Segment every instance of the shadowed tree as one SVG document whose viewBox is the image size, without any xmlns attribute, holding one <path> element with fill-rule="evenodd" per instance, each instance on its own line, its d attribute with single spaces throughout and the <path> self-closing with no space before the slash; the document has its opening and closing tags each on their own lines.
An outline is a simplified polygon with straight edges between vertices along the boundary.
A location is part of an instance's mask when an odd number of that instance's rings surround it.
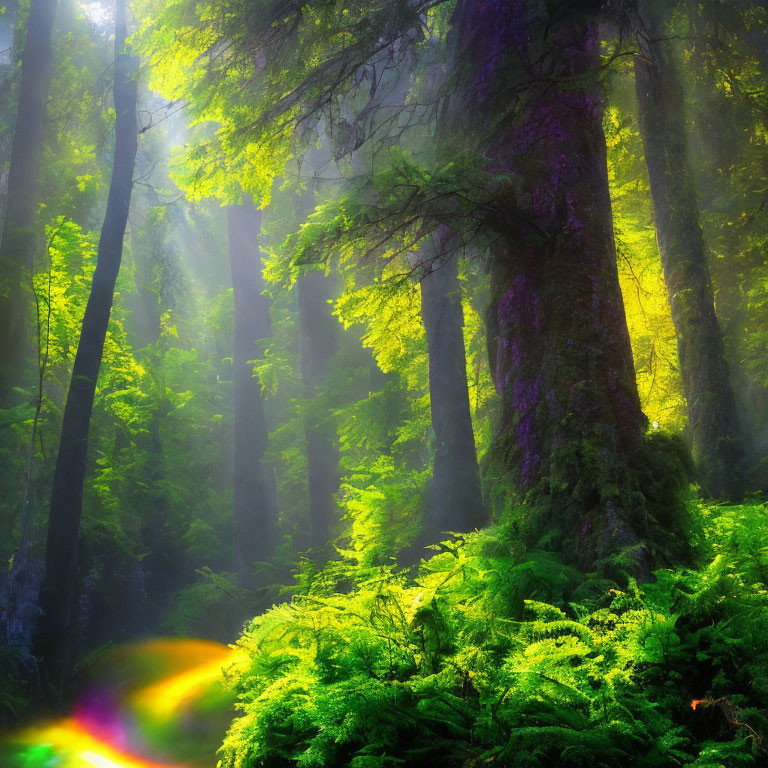
<svg viewBox="0 0 768 768">
<path fill-rule="evenodd" d="M 251 586 L 254 562 L 268 561 L 272 550 L 274 509 L 274 497 L 269 480 L 269 471 L 263 462 L 268 436 L 260 383 L 254 375 L 252 362 L 258 355 L 258 341 L 270 336 L 269 299 L 263 294 L 262 263 L 258 242 L 263 212 L 254 208 L 250 201 L 227 208 L 231 278 L 233 287 L 235 316 L 233 370 L 235 422 L 234 512 L 238 579 L 241 586 Z"/>
<path fill-rule="evenodd" d="M 309 268 L 298 278 L 297 287 L 299 314 L 302 377 L 307 403 L 305 427 L 311 546 L 321 550 L 329 540 L 336 515 L 336 504 L 334 496 L 339 487 L 339 460 L 334 428 L 328 418 L 329 414 L 321 412 L 313 401 L 319 388 L 324 384 L 331 360 L 338 347 L 337 328 L 338 323 L 331 313 L 332 283 L 322 270 Z"/>
<path fill-rule="evenodd" d="M 602 113 L 600 24 L 610 5 L 597 0 L 458 1 L 450 17 L 447 37 L 433 36 L 430 21 L 434 0 L 393 1 L 366 5 L 341 3 L 307 20 L 297 4 L 274 4 L 265 9 L 265 30 L 243 29 L 241 12 L 208 15 L 199 30 L 199 42 L 234 40 L 232 57 L 213 64 L 196 98 L 203 105 L 213 83 L 231 84 L 252 101 L 246 120 L 236 116 L 232 128 L 268 142 L 278 133 L 323 119 L 330 135 L 337 129 L 351 132 L 350 151 L 368 141 L 387 169 L 365 195 L 354 223 L 344 220 L 334 234 L 376 249 L 444 223 L 491 244 L 491 305 L 487 323 L 493 375 L 503 405 L 498 432 L 489 452 L 488 471 L 496 477 L 498 493 L 528 506 L 519 519 L 525 545 L 563 550 L 572 561 L 590 569 L 626 549 L 638 575 L 648 574 L 653 551 L 676 551 L 675 531 L 682 522 L 676 488 L 682 476 L 661 467 L 681 469 L 680 455 L 659 438 L 646 440 L 646 420 L 640 407 L 616 261 Z M 414 51 L 413 67 L 421 67 L 419 82 L 427 80 L 433 54 L 449 59 L 435 105 L 427 82 L 390 128 L 367 131 L 349 104 L 365 102 L 394 51 Z M 436 117 L 438 165 L 413 172 L 386 150 L 409 126 L 425 128 Z M 233 63 L 248 68 L 255 56 L 266 64 L 257 79 L 238 79 Z"/>
<path fill-rule="evenodd" d="M 640 2 L 642 28 L 638 36 L 640 55 L 635 58 L 635 73 L 641 132 L 650 182 L 658 242 L 676 336 L 684 391 L 688 407 L 689 425 L 700 482 L 708 495 L 738 497 L 742 491 L 739 470 L 745 456 L 745 445 L 729 374 L 721 330 L 715 311 L 714 298 L 704 241 L 699 222 L 696 193 L 688 157 L 684 98 L 679 78 L 668 48 L 669 42 L 661 39 L 660 27 L 651 3 Z"/>
<path fill-rule="evenodd" d="M 435 452 L 425 534 L 432 542 L 445 531 L 469 531 L 482 525 L 485 519 L 468 394 L 463 330 L 464 322 L 458 273 L 458 255 L 448 227 L 440 227 L 418 254 L 421 296 L 421 312 L 426 334 L 429 363 L 429 379 L 432 427 L 435 434 Z"/>
<path fill-rule="evenodd" d="M 36 205 L 39 201 L 38 181 L 46 100 L 50 81 L 52 52 L 51 38 L 57 0 L 31 0 L 24 51 L 22 58 L 18 105 L 8 178 L 7 194 L 0 249 L 0 270 L 4 279 L 0 291 L 0 327 L 4 330 L 0 336 L 0 407 L 10 403 L 10 387 L 27 383 L 25 359 L 30 353 L 31 340 L 30 325 L 32 313 L 31 284 L 36 238 L 33 225 Z"/>
<path fill-rule="evenodd" d="M 754 373 L 761 368 L 759 343 L 751 346 L 746 328 L 757 330 L 762 326 L 751 314 L 750 284 L 763 265 L 762 248 L 753 249 L 755 211 L 762 211 L 763 190 L 764 144 L 759 138 L 764 127 L 765 108 L 748 81 L 750 77 L 763 78 L 768 70 L 768 36 L 766 30 L 768 3 L 739 0 L 724 5 L 713 0 L 688 4 L 687 11 L 694 39 L 686 45 L 686 62 L 674 62 L 679 80 L 690 88 L 685 104 L 689 146 L 688 151 L 700 208 L 711 219 L 720 219 L 720 226 L 713 230 L 702 224 L 712 282 L 716 289 L 716 308 L 730 369 L 730 381 L 735 395 L 748 458 L 745 487 L 764 487 L 752 461 L 768 448 L 768 389 L 764 378 Z M 719 88 L 719 77 L 728 72 L 729 88 Z M 738 218 L 748 226 L 734 225 Z M 759 477 L 749 477 L 755 468 Z"/>
<path fill-rule="evenodd" d="M 430 416 L 435 442 L 432 478 L 426 503 L 423 536 L 428 544 L 435 543 L 446 531 L 468 532 L 483 525 L 487 518 L 483 505 L 477 456 L 469 402 L 464 335 L 464 320 L 458 276 L 458 260 L 461 241 L 446 224 L 440 224 L 437 229 L 422 245 L 412 261 L 417 267 L 421 298 L 421 314 L 426 336 L 429 368 Z M 380 104 L 403 109 L 412 80 L 407 60 L 402 54 L 399 66 L 386 68 L 363 113 L 376 113 L 379 121 L 386 122 L 389 113 Z M 431 62 L 427 91 L 431 100 L 438 91 L 443 67 Z M 393 83 L 390 88 L 383 87 L 388 78 Z"/>
<path fill-rule="evenodd" d="M 640 408 L 631 349 L 617 271 L 602 119 L 603 100 L 598 79 L 600 61 L 599 2 L 556 3 L 544 9 L 535 1 L 491 4 L 476 0 L 460 0 L 453 14 L 450 37 L 458 86 L 446 119 L 453 134 L 470 135 L 488 161 L 487 170 L 510 179 L 508 189 L 499 191 L 491 224 L 497 235 L 491 249 L 491 306 L 487 317 L 491 369 L 502 404 L 499 429 L 490 451 L 489 471 L 499 482 L 508 482 L 529 505 L 525 531 L 529 546 L 553 546 L 564 549 L 572 560 L 587 567 L 623 549 L 631 551 L 636 572 L 647 574 L 651 556 L 645 542 L 651 532 L 647 504 L 653 493 L 652 457 L 643 440 L 647 421 Z"/>
<path fill-rule="evenodd" d="M 45 561 L 45 574 L 40 595 L 41 616 L 36 641 L 36 655 L 41 659 L 53 691 L 60 689 L 71 662 L 69 657 L 76 586 L 79 537 L 90 423 L 95 392 L 121 259 L 133 185 L 133 173 L 138 141 L 137 110 L 137 60 L 124 50 L 127 36 L 126 0 L 118 0 L 116 7 L 114 101 L 116 116 L 114 158 L 106 210 L 99 241 L 96 267 L 86 308 L 65 407 L 51 498 Z"/>
<path fill-rule="evenodd" d="M 340 485 L 339 453 L 335 427 L 330 414 L 317 398 L 318 390 L 326 383 L 331 361 L 338 348 L 338 321 L 333 317 L 330 302 L 334 296 L 332 280 L 326 275 L 323 266 L 310 265 L 303 268 L 296 285 L 299 320 L 301 367 L 305 396 L 305 428 L 309 514 L 309 539 L 311 547 L 319 553 L 325 548 L 333 534 L 332 527 L 337 518 L 335 497 Z M 312 177 L 305 189 L 294 196 L 294 208 L 298 223 L 302 223 L 314 211 L 314 192 L 319 182 L 314 175 L 329 162 L 328 148 L 324 140 L 322 147 L 309 150 L 299 170 L 306 168 Z"/>
</svg>

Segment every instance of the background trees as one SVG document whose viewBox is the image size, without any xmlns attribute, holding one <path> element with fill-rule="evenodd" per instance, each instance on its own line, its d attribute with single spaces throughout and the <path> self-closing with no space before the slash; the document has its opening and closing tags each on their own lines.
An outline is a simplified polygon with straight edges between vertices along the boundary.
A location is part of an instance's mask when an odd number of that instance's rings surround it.
<svg viewBox="0 0 768 768">
<path fill-rule="evenodd" d="M 254 561 L 266 562 L 272 554 L 274 534 L 274 492 L 270 478 L 270 471 L 264 461 L 268 432 L 260 384 L 253 372 L 253 362 L 258 354 L 258 342 L 270 336 L 269 301 L 263 294 L 265 289 L 261 273 L 263 267 L 258 243 L 261 225 L 261 213 L 249 202 L 227 208 L 230 261 L 235 315 L 234 326 L 233 378 L 235 433 L 234 464 L 234 509 L 238 580 L 243 587 L 251 583 Z"/>
<path fill-rule="evenodd" d="M 421 288 L 421 311 L 428 349 L 431 421 L 435 436 L 435 451 L 431 495 L 428 504 L 427 537 L 436 540 L 446 531 L 468 531 L 482 526 L 486 518 L 482 500 L 469 402 L 464 339 L 464 321 L 458 277 L 458 252 L 451 248 L 450 233 L 445 227 L 436 232 L 418 254 L 419 268 L 416 273 Z"/>
<path fill-rule="evenodd" d="M 51 38 L 57 0 L 37 0 L 31 4 L 26 26 L 26 36 L 21 65 L 21 74 L 7 182 L 7 190 L 0 247 L 4 286 L 0 298 L 0 321 L 6 330 L 0 345 L 0 368 L 4 379 L 0 383 L 5 407 L 11 402 L 9 389 L 20 383 L 19 373 L 24 370 L 30 351 L 31 320 L 30 277 L 34 268 L 36 246 L 40 239 L 35 230 L 35 207 L 40 202 L 39 169 L 42 153 L 43 126 L 51 71 Z"/>
<path fill-rule="evenodd" d="M 620 8 L 597 3 L 366 2 L 320 3 L 137 1 L 132 49 L 146 58 L 139 79 L 115 82 L 136 88 L 141 143 L 131 168 L 102 97 L 111 87 L 109 16 L 86 19 L 68 4 L 53 36 L 54 67 L 40 175 L 39 232 L 46 235 L 32 274 L 39 375 L 34 383 L 12 366 L 17 397 L 2 410 L 0 527 L 7 557 L 23 545 L 2 591 L 5 631 L 14 665 L 25 656 L 41 608 L 41 652 L 62 667 L 65 631 L 77 659 L 107 643 L 152 633 L 199 634 L 229 641 L 247 617 L 281 602 L 256 622 L 254 632 L 286 631 L 301 671 L 254 669 L 238 678 L 249 704 L 275 681 L 307 686 L 332 708 L 300 737 L 333 765 L 359 756 L 389 759 L 354 734 L 352 751 L 323 743 L 314 728 L 338 735 L 348 714 L 344 686 L 369 685 L 376 719 L 398 709 L 387 688 L 407 680 L 410 712 L 428 709 L 429 738 L 463 763 L 478 756 L 464 746 L 478 727 L 493 746 L 523 728 L 501 693 L 510 683 L 539 728 L 569 707 L 574 731 L 590 732 L 589 755 L 628 731 L 602 730 L 591 675 L 619 675 L 627 687 L 609 697 L 619 723 L 655 734 L 645 754 L 665 765 L 679 745 L 662 743 L 679 718 L 653 721 L 653 707 L 629 705 L 636 674 L 647 697 L 662 696 L 652 676 L 670 673 L 646 646 L 667 645 L 674 615 L 686 616 L 676 642 L 694 649 L 703 615 L 721 638 L 762 575 L 762 551 L 750 566 L 741 551 L 760 506 L 703 514 L 694 499 L 760 489 L 761 401 L 764 373 L 763 79 L 760 40 L 768 20 L 758 4 L 653 7 L 666 40 Z M 672 671 L 694 677 L 686 696 L 729 683 L 757 707 L 762 700 L 729 661 L 719 678 L 679 654 Z M 530 686 L 493 656 L 499 647 L 522 663 L 541 621 L 558 637 L 527 670 Z M 232 761 L 272 755 L 266 722 L 256 715 L 250 736 L 227 740 Z M 133 198 L 116 228 L 107 187 L 112 141 Z M 574 683 L 575 697 L 537 710 L 534 679 L 539 672 Z M 332 694 L 307 653 L 308 627 L 327 627 L 320 666 L 341 682 Z M 589 634 L 620 592 L 614 613 L 635 641 L 618 649 L 614 628 Z M 709 572 L 717 586 L 703 609 L 680 604 L 679 591 L 703 589 Z M 578 681 L 553 658 L 571 630 L 586 643 L 568 657 Z M 645 637 L 631 607 L 671 623 Z M 302 707 L 275 697 L 281 725 L 302 717 Z M 334 619 L 347 595 L 370 621 Z M 480 722 L 486 707 L 505 709 L 509 730 Z M 88 340 L 98 286 L 104 289 L 96 344 Z M 396 726 L 387 749 L 401 755 L 412 732 Z M 482 634 L 499 617 L 520 627 L 510 634 Z M 700 466 L 692 488 L 684 439 L 692 444 Z M 734 140 L 733 158 L 717 142 L 718 121 Z M 102 285 L 108 233 L 117 258 Z M 524 625 L 525 600 L 547 600 Z M 491 680 L 472 682 L 483 667 L 504 670 Z M 50 542 L 45 583 L 38 601 L 46 536 Z M 725 553 L 711 539 L 737 529 Z M 73 418 L 77 392 L 84 396 L 81 418 Z M 634 736 L 615 748 L 623 760 Z M 420 689 L 434 675 L 435 697 Z M 474 592 L 493 590 L 473 609 Z M 393 660 L 379 658 L 385 637 Z M 567 737 L 548 756 L 566 754 Z M 675 576 L 650 575 L 661 564 Z"/>
<path fill-rule="evenodd" d="M 125 50 L 127 34 L 126 4 L 121 0 L 116 7 L 115 26 L 115 145 L 109 194 L 97 252 L 97 258 L 66 399 L 51 497 L 44 578 L 40 590 L 41 615 L 36 649 L 48 672 L 53 685 L 59 685 L 70 664 L 68 656 L 75 592 L 83 492 L 91 418 L 95 393 L 112 306 L 114 291 L 122 261 L 123 241 L 129 213 L 138 140 L 137 107 L 137 60 Z"/>
<path fill-rule="evenodd" d="M 741 487 L 739 466 L 746 452 L 719 324 L 715 313 L 714 300 L 704 242 L 699 223 L 695 188 L 689 166 L 683 95 L 667 43 L 660 40 L 663 33 L 654 8 L 644 5 L 640 15 L 643 25 L 639 35 L 640 54 L 635 61 L 636 83 L 644 151 L 648 167 L 658 240 L 673 319 L 677 333 L 680 365 L 689 414 L 689 425 L 702 485 L 712 495 L 738 497 Z"/>
</svg>

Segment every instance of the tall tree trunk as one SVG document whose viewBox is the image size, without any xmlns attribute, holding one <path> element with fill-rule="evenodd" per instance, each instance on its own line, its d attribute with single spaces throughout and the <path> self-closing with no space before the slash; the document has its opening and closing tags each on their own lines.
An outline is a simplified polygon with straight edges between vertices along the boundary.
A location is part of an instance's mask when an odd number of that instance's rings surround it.
<svg viewBox="0 0 768 768">
<path fill-rule="evenodd" d="M 299 278 L 297 286 L 300 324 L 302 377 L 307 401 L 305 426 L 311 545 L 321 551 L 329 541 L 336 518 L 336 504 L 334 496 L 339 488 L 339 458 L 334 426 L 327 412 L 316 407 L 317 388 L 325 384 L 330 361 L 336 351 L 338 343 L 337 322 L 331 313 L 332 285 L 330 279 L 317 269 L 309 269 Z"/>
<path fill-rule="evenodd" d="M 644 28 L 638 38 L 642 54 L 635 59 L 635 73 L 641 132 L 650 181 L 658 242 L 676 335 L 684 392 L 688 405 L 689 425 L 700 482 L 707 493 L 716 497 L 738 497 L 742 491 L 738 469 L 744 458 L 745 446 L 729 375 L 721 330 L 715 312 L 714 299 L 704 242 L 699 222 L 695 188 L 688 160 L 684 102 L 681 85 L 665 41 L 660 39 L 659 26 L 646 2 L 640 11 Z"/>
<path fill-rule="evenodd" d="M 252 361 L 258 356 L 257 341 L 270 336 L 269 299 L 263 295 L 262 262 L 258 243 L 262 214 L 249 202 L 227 208 L 231 275 L 234 293 L 235 318 L 233 372 L 235 423 L 234 511 L 238 578 L 241 586 L 252 586 L 254 562 L 268 560 L 272 552 L 274 508 L 268 481 L 268 469 L 263 462 L 268 436 L 260 384 L 254 375 Z"/>
<path fill-rule="evenodd" d="M 0 248 L 0 270 L 5 278 L 0 294 L 0 325 L 3 329 L 0 339 L 0 406 L 7 406 L 11 403 L 10 390 L 15 385 L 27 383 L 27 358 L 31 350 L 31 279 L 36 239 L 33 226 L 36 205 L 39 200 L 38 180 L 43 128 L 52 57 L 51 38 L 57 0 L 31 0 L 23 58 L 19 98 L 9 171 L 6 203 Z"/>
<path fill-rule="evenodd" d="M 133 172 L 138 140 L 137 117 L 137 60 L 125 52 L 127 29 L 125 0 L 118 0 L 116 8 L 114 101 L 116 114 L 114 160 L 107 205 L 98 248 L 97 263 L 83 322 L 65 407 L 51 498 L 45 565 L 45 575 L 40 595 L 42 614 L 38 629 L 36 649 L 54 689 L 59 688 L 68 669 L 73 605 L 75 596 L 79 537 L 90 422 L 96 387 L 120 264 L 133 184 Z"/>
<path fill-rule="evenodd" d="M 337 507 L 335 499 L 340 483 L 339 455 L 335 425 L 331 414 L 318 397 L 318 391 L 326 382 L 331 360 L 338 348 L 338 321 L 333 317 L 330 304 L 333 294 L 332 280 L 319 268 L 309 266 L 304 269 L 296 284 L 299 316 L 301 365 L 305 399 L 305 428 L 309 513 L 309 541 L 318 558 L 323 557 L 337 518 Z M 306 189 L 294 197 L 294 210 L 299 224 L 314 210 L 314 191 L 319 183 L 313 175 L 331 161 L 326 138 L 321 147 L 309 151 L 304 157 L 300 172 L 306 167 L 310 178 Z"/>
<path fill-rule="evenodd" d="M 533 0 L 498 5 L 475 0 L 459 0 L 451 23 L 454 53 L 461 66 L 458 101 L 449 119 L 471 124 L 490 171 L 516 180 L 508 195 L 499 195 L 493 224 L 498 236 L 492 248 L 491 301 L 488 317 L 489 349 L 495 384 L 503 403 L 499 428 L 490 451 L 489 472 L 499 487 L 513 487 L 517 499 L 527 502 L 520 524 L 521 536 L 529 546 L 559 548 L 571 561 L 588 568 L 622 550 L 631 551 L 636 573 L 646 575 L 651 561 L 645 541 L 651 532 L 648 497 L 653 493 L 653 458 L 643 442 L 647 422 L 640 408 L 630 343 L 618 277 L 602 123 L 602 98 L 597 82 L 599 42 L 596 17 L 600 2 L 564 6 L 556 19 Z M 661 501 L 654 522 L 672 524 L 662 514 L 676 508 L 673 500 Z M 499 103 L 513 106 L 499 121 Z M 660 529 L 665 545 L 675 542 Z"/>
<path fill-rule="evenodd" d="M 763 113 L 739 87 L 727 94 L 717 87 L 716 74 L 726 63 L 729 51 L 718 43 L 721 17 L 712 13 L 711 3 L 689 0 L 686 8 L 694 37 L 686 46 L 689 59 L 686 67 L 696 73 L 690 80 L 692 98 L 685 99 L 692 111 L 687 114 L 688 154 L 699 205 L 708 212 L 729 219 L 735 214 L 734 205 L 758 208 L 762 200 L 761 190 L 755 184 L 737 201 L 732 193 L 738 181 L 735 176 L 754 147 L 755 137 L 761 130 Z M 743 362 L 748 353 L 745 346 L 744 327 L 749 323 L 746 290 L 757 266 L 743 255 L 750 227 L 726 226 L 720 226 L 719 259 L 708 258 L 712 281 L 717 293 L 717 314 L 723 339 L 731 384 L 748 457 L 753 458 L 768 447 L 763 436 L 768 435 L 768 388 L 756 377 L 750 374 Z M 768 73 L 768 42 L 763 25 L 753 23 L 743 28 L 744 15 L 733 14 L 731 33 L 741 38 L 749 56 L 755 59 L 763 73 Z M 746 472 L 745 485 L 756 480 Z M 708 229 L 702 227 L 706 244 Z M 768 2 L 756 4 L 768 9 Z"/>
<path fill-rule="evenodd" d="M 425 328 L 428 348 L 431 420 L 436 442 L 426 532 L 432 541 L 445 531 L 468 532 L 481 525 L 485 518 L 481 495 L 479 475 L 469 401 L 463 331 L 464 321 L 458 277 L 458 257 L 455 246 L 451 247 L 451 231 L 443 225 L 419 254 L 422 317 Z"/>
</svg>

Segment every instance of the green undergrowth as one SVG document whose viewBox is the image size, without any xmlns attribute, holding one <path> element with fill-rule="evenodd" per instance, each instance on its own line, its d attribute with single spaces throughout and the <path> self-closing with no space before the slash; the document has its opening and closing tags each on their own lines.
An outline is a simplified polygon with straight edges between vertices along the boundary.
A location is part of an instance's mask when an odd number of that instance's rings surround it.
<svg viewBox="0 0 768 768">
<path fill-rule="evenodd" d="M 297 765 L 301 768 L 368 768 L 472 766 L 744 766 L 768 764 L 762 738 L 768 737 L 768 511 L 763 504 L 735 506 L 698 506 L 691 513 L 701 518 L 700 569 L 660 570 L 642 587 L 630 579 L 624 586 L 568 568 L 550 553 L 532 553 L 522 563 L 508 556 L 512 528 L 503 525 L 446 543 L 414 573 L 391 566 L 366 569 L 339 561 L 304 579 L 299 595 L 255 619 L 239 642 L 240 653 L 229 674 L 239 698 L 239 711 L 222 748 L 222 766 L 242 768 Z"/>
</svg>

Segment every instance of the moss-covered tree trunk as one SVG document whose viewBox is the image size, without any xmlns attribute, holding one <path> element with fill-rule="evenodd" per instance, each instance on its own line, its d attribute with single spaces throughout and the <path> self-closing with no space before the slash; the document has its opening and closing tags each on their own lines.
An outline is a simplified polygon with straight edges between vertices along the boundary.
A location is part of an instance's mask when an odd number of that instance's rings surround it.
<svg viewBox="0 0 768 768">
<path fill-rule="evenodd" d="M 428 345 L 431 421 L 435 437 L 435 452 L 425 531 L 428 538 L 433 541 L 446 531 L 470 531 L 482 525 L 485 519 L 469 401 L 463 331 L 464 321 L 458 272 L 458 256 L 447 227 L 441 227 L 419 253 L 420 266 L 421 310 Z"/>
<path fill-rule="evenodd" d="M 479 147 L 488 159 L 488 170 L 511 179 L 498 195 L 491 222 L 498 236 L 492 248 L 491 282 L 492 302 L 488 315 L 489 350 L 495 384 L 503 404 L 500 425 L 490 452 L 489 472 L 498 487 L 506 485 L 526 506 L 520 518 L 521 535 L 529 546 L 561 548 L 569 559 L 586 568 L 622 550 L 630 551 L 635 572 L 646 573 L 652 559 L 646 543 L 652 528 L 645 495 L 653 492 L 649 454 L 644 441 L 646 422 L 639 403 L 631 347 L 618 279 L 602 122 L 603 99 L 597 80 L 599 64 L 598 3 L 564 5 L 558 14 L 547 13 L 534 1 L 498 4 L 460 0 L 453 17 L 453 51 L 459 64 L 460 90 L 452 112 L 460 128 L 469 121 Z"/>
<path fill-rule="evenodd" d="M 36 206 L 40 199 L 38 182 L 46 102 L 51 72 L 51 38 L 57 0 L 31 0 L 21 71 L 18 107 L 9 169 L 6 202 L 0 246 L 0 271 L 2 275 L 0 292 L 0 406 L 8 406 L 12 401 L 10 390 L 15 386 L 29 384 L 26 359 L 31 353 L 31 319 L 33 314 L 31 284 L 36 236 L 33 226 Z"/>
<path fill-rule="evenodd" d="M 129 212 L 138 139 L 137 116 L 137 60 L 124 51 L 127 32 L 125 0 L 118 0 L 116 8 L 114 98 L 116 116 L 114 159 L 106 210 L 99 241 L 96 267 L 86 308 L 65 407 L 51 498 L 45 559 L 45 574 L 40 594 L 41 615 L 36 640 L 36 654 L 41 660 L 53 689 L 59 689 L 70 664 L 73 612 L 76 590 L 80 526 L 91 414 L 116 283 L 122 258 L 123 242 Z"/>
<path fill-rule="evenodd" d="M 635 60 L 635 73 L 641 132 L 650 181 L 658 242 L 677 341 L 684 392 L 688 407 L 689 425 L 700 482 L 707 493 L 716 497 L 738 497 L 742 491 L 739 469 L 744 457 L 745 447 L 726 360 L 722 335 L 716 314 L 705 246 L 699 222 L 696 194 L 688 159 L 684 96 L 666 41 L 661 39 L 658 23 L 646 2 L 641 4 L 643 28 L 638 36 L 641 53 Z"/>
<path fill-rule="evenodd" d="M 258 342 L 270 335 L 269 299 L 263 295 L 262 260 L 258 244 L 262 213 L 250 201 L 227 208 L 229 237 L 230 267 L 233 286 L 235 317 L 233 370 L 235 426 L 234 481 L 234 514 L 238 579 L 241 586 L 252 586 L 254 562 L 268 561 L 272 551 L 274 511 L 266 467 L 263 462 L 268 436 L 260 383 L 254 374 L 252 361 L 258 356 Z"/>
</svg>

